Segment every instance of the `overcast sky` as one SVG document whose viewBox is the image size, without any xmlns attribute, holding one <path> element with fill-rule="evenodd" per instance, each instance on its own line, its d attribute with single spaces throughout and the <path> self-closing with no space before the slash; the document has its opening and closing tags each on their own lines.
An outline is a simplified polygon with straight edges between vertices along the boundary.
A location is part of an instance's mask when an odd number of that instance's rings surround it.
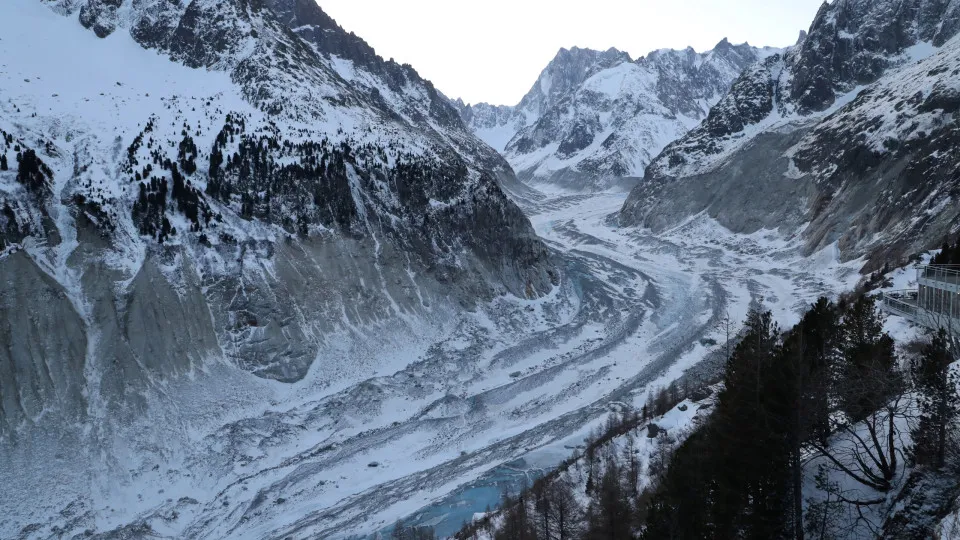
<svg viewBox="0 0 960 540">
<path fill-rule="evenodd" d="M 410 64 L 448 96 L 472 103 L 483 101 L 499 104 L 516 104 L 534 83 L 538 75 L 561 47 L 579 47 L 601 49 L 616 47 L 636 58 L 656 49 L 693 47 L 699 51 L 710 49 L 725 36 L 735 43 L 747 41 L 753 45 L 786 46 L 794 43 L 801 29 L 807 29 L 823 0 L 431 0 L 317 0 L 321 7 L 343 27 L 360 35 L 383 57 Z"/>
</svg>

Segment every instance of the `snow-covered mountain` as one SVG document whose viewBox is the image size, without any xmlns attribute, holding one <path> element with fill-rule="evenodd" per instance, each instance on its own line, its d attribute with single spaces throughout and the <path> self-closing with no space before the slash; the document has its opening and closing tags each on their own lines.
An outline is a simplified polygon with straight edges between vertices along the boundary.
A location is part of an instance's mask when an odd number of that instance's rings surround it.
<svg viewBox="0 0 960 540">
<path fill-rule="evenodd" d="M 454 521 L 476 510 L 459 489 L 495 487 L 500 467 L 541 451 L 539 459 L 577 441 L 616 404 L 631 402 L 701 362 L 720 338 L 723 314 L 741 314 L 762 295 L 786 321 L 798 305 L 853 284 L 856 271 L 829 258 L 807 269 L 794 241 L 769 233 L 745 238 L 699 222 L 665 236 L 610 225 L 625 192 L 523 197 L 509 162 L 472 132 L 479 125 L 514 132 L 502 147 L 530 161 L 526 178 L 573 187 L 608 186 L 671 136 L 697 123 L 743 66 L 772 52 L 721 43 L 714 52 L 660 51 L 635 62 L 621 52 L 566 51 L 518 108 L 456 108 L 411 67 L 382 60 L 362 39 L 344 31 L 310 0 L 3 0 L 0 9 L 0 537 L 6 538 L 336 538 L 378 531 L 403 515 Z M 674 214 L 624 212 L 659 225 L 706 209 L 728 224 L 735 214 L 807 223 L 791 212 L 816 194 L 826 220 L 807 227 L 812 244 L 849 230 L 855 240 L 890 222 L 936 231 L 948 227 L 956 162 L 957 42 L 946 35 L 957 2 L 904 2 L 921 10 L 894 26 L 921 37 L 897 44 L 879 82 L 854 97 L 846 87 L 870 82 L 836 77 L 837 102 L 826 112 L 799 111 L 756 139 L 790 138 L 790 161 L 779 146 L 747 145 L 784 168 L 793 191 L 749 185 L 731 157 L 716 184 L 674 183 L 693 190 L 670 193 L 665 181 L 645 196 Z M 851 65 L 874 64 L 867 50 L 893 33 L 878 10 Z M 748 200 L 721 212 L 696 198 L 729 187 Z M 788 57 L 790 52 L 753 66 L 735 89 L 734 105 L 749 106 L 752 74 Z M 885 191 L 874 193 L 861 170 L 882 172 Z M 512 188 L 551 249 L 503 190 Z M 855 209 L 890 197 L 877 215 Z M 562 144 L 569 163 L 553 168 Z"/>
<path fill-rule="evenodd" d="M 836 244 L 847 259 L 868 255 L 873 262 L 930 247 L 955 230 L 959 215 L 950 200 L 956 186 L 958 85 L 960 60 L 956 35 L 960 29 L 960 2 L 913 0 L 840 0 L 822 6 L 805 39 L 793 47 L 747 69 L 701 125 L 667 147 L 648 167 L 645 178 L 633 191 L 622 212 L 622 223 L 662 230 L 704 211 L 735 232 L 753 232 L 766 227 L 793 231 L 802 226 L 809 252 Z"/>
<path fill-rule="evenodd" d="M 631 60 L 628 54 L 612 48 L 606 51 L 599 51 L 574 47 L 570 49 L 562 49 L 543 71 L 531 89 L 516 106 L 494 105 L 483 103 L 468 105 L 459 100 L 455 103 L 467 125 L 482 139 L 498 151 L 503 152 L 514 137 L 521 131 L 534 124 L 552 108 L 572 94 L 589 78 L 601 71 Z"/>
<path fill-rule="evenodd" d="M 455 323 L 450 316 L 497 298 L 535 298 L 552 291 L 559 275 L 525 215 L 502 193 L 498 182 L 516 182 L 509 165 L 465 128 L 455 109 L 412 69 L 383 60 L 359 38 L 342 30 L 311 1 L 203 0 L 5 0 L 0 5 L 0 345 L 0 537 L 15 537 L 56 519 L 63 535 L 108 529 L 131 521 L 110 521 L 104 506 L 128 499 L 123 520 L 159 503 L 156 492 L 132 501 L 146 478 L 168 473 L 147 464 L 177 461 L 183 439 L 231 421 L 241 408 L 260 414 L 283 385 L 310 378 L 312 386 L 332 389 L 375 372 L 394 350 Z M 58 486 L 48 485 L 55 467 Z"/>
<path fill-rule="evenodd" d="M 517 106 L 467 105 L 457 101 L 463 120 L 479 137 L 504 154 L 522 180 L 533 183 L 547 183 L 578 190 L 632 184 L 648 164 L 666 145 L 697 125 L 745 67 L 778 51 L 751 47 L 747 44 L 732 45 L 725 38 L 711 51 L 699 54 L 692 49 L 655 51 L 634 61 L 627 53 L 616 50 L 562 49 L 542 73 L 530 91 Z"/>
</svg>

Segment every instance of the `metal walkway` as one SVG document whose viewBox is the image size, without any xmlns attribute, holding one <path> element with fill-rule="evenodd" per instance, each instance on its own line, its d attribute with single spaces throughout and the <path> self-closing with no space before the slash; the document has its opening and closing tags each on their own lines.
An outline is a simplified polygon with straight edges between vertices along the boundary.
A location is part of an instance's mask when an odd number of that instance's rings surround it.
<svg viewBox="0 0 960 540">
<path fill-rule="evenodd" d="M 880 298 L 880 308 L 888 313 L 902 317 L 914 323 L 933 329 L 943 329 L 949 332 L 960 331 L 960 318 L 952 317 L 945 313 L 921 307 L 919 300 L 919 293 L 915 290 L 904 290 L 885 293 Z"/>
</svg>

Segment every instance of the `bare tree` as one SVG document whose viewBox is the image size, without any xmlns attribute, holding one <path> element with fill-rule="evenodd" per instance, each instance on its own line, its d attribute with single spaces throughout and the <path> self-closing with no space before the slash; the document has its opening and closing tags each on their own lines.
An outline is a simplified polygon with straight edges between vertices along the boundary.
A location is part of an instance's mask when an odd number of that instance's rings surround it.
<svg viewBox="0 0 960 540">
<path fill-rule="evenodd" d="M 811 440 L 811 446 L 824 458 L 825 466 L 853 480 L 864 487 L 883 493 L 890 491 L 898 474 L 902 472 L 901 464 L 904 446 L 899 429 L 906 414 L 907 389 L 891 337 L 883 332 L 883 321 L 871 297 L 859 297 L 844 313 L 841 329 L 840 354 L 836 368 L 833 393 L 839 409 L 832 417 L 831 427 L 834 434 L 829 445 L 825 440 Z M 867 499 L 850 499 L 839 493 L 833 493 L 840 501 L 858 506 L 877 504 L 884 501 L 884 496 Z"/>
<path fill-rule="evenodd" d="M 834 423 L 834 435 L 829 445 L 817 440 L 810 442 L 814 449 L 829 462 L 830 466 L 867 488 L 882 492 L 889 492 L 900 469 L 900 463 L 904 446 L 899 428 L 899 420 L 906 418 L 907 413 L 905 405 L 907 401 L 905 389 L 898 381 L 898 388 L 886 394 L 887 402 L 873 410 L 865 410 L 854 416 L 848 416 Z M 888 385 L 891 381 L 880 371 L 864 373 L 859 383 L 847 381 L 854 386 Z M 852 388 L 851 392 L 857 392 L 857 388 Z M 879 498 L 876 503 L 883 502 Z"/>
<path fill-rule="evenodd" d="M 718 320 L 715 325 L 714 328 L 725 333 L 725 341 L 724 345 L 725 349 L 725 359 L 729 360 L 732 351 L 731 344 L 732 337 L 735 332 L 734 323 L 730 316 L 729 311 L 725 311 L 723 317 Z"/>
<path fill-rule="evenodd" d="M 648 464 L 648 472 L 654 485 L 659 485 L 667 472 L 670 465 L 671 458 L 676 448 L 677 444 L 676 439 L 671 436 L 664 430 L 657 437 L 653 451 L 651 453 Z"/>
<path fill-rule="evenodd" d="M 549 522 L 550 526 L 550 540 L 571 540 L 580 536 L 583 518 L 583 510 L 574 493 L 573 484 L 566 474 L 562 474 L 547 486 L 547 496 L 551 500 L 552 512 Z"/>
</svg>

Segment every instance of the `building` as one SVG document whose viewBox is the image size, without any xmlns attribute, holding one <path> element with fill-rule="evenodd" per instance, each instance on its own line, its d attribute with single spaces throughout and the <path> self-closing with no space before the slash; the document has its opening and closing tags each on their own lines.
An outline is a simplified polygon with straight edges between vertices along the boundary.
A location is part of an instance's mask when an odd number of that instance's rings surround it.
<svg viewBox="0 0 960 540">
<path fill-rule="evenodd" d="M 929 265 L 917 267 L 918 290 L 897 291 L 885 293 L 881 300 L 881 306 L 886 312 L 901 316 L 911 321 L 933 329 L 960 330 L 960 265 Z"/>
</svg>

